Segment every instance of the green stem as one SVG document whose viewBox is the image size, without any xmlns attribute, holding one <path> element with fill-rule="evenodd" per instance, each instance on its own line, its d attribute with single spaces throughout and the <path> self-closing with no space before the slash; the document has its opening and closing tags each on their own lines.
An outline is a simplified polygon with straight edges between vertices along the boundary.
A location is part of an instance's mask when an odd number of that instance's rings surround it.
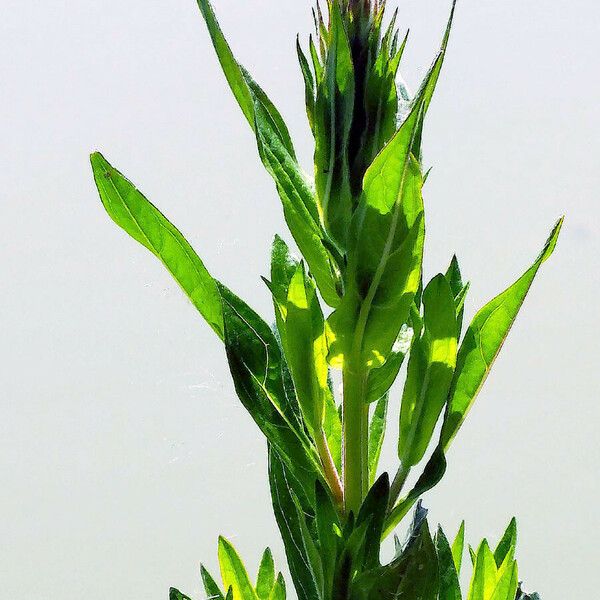
<svg viewBox="0 0 600 600">
<path fill-rule="evenodd" d="M 405 484 L 411 469 L 410 466 L 405 466 L 401 463 L 395 476 L 390 488 L 390 492 L 388 509 L 391 513 L 396 503 Z"/>
<path fill-rule="evenodd" d="M 319 433 L 316 437 L 316 444 L 323 468 L 325 477 L 327 481 L 339 512 L 343 515 L 344 509 L 344 492 L 342 484 L 328 445 L 324 431 L 321 429 Z"/>
<path fill-rule="evenodd" d="M 367 371 L 360 363 L 360 359 L 356 360 L 349 356 L 343 371 L 343 419 L 344 457 L 343 461 L 344 475 L 344 494 L 346 515 L 353 511 L 356 516 L 368 489 L 368 405 L 365 401 Z"/>
</svg>

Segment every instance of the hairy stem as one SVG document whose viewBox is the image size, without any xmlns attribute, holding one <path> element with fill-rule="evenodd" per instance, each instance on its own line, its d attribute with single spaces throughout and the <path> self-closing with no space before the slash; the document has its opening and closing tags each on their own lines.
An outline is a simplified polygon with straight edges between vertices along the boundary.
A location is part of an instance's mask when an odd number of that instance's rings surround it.
<svg viewBox="0 0 600 600">
<path fill-rule="evenodd" d="M 393 510 L 394 506 L 398 499 L 410 472 L 410 466 L 405 466 L 401 463 L 392 483 L 390 489 L 390 494 L 388 508 L 389 513 Z"/>
<path fill-rule="evenodd" d="M 324 474 L 334 499 L 338 511 L 343 515 L 344 509 L 344 490 L 336 467 L 328 445 L 324 431 L 322 429 L 316 437 L 316 444 L 323 468 Z"/>
<path fill-rule="evenodd" d="M 368 405 L 365 401 L 367 371 L 355 357 L 349 356 L 343 371 L 343 436 L 344 440 L 343 455 L 345 508 L 347 515 L 351 510 L 356 516 L 366 494 L 368 486 Z"/>
</svg>

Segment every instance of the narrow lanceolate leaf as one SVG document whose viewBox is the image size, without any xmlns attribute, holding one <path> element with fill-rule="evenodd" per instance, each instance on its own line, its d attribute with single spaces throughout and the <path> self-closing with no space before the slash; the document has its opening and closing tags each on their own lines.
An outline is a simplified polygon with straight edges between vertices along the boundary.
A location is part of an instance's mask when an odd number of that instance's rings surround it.
<svg viewBox="0 0 600 600">
<path fill-rule="evenodd" d="M 517 523 L 515 518 L 513 516 L 503 536 L 494 552 L 494 558 L 499 569 L 506 559 L 511 560 L 514 558 L 517 540 Z"/>
<path fill-rule="evenodd" d="M 307 497 L 311 498 L 314 493 L 314 481 L 321 476 L 319 459 L 305 432 L 297 427 L 293 407 L 288 406 L 282 375 L 282 358 L 278 343 L 269 327 L 252 311 L 225 288 L 221 287 L 225 328 L 225 342 L 228 360 L 237 393 L 241 401 L 263 433 L 282 456 L 291 472 L 300 483 Z"/>
<path fill-rule="evenodd" d="M 328 383 L 327 345 L 325 334 L 324 319 L 319 303 L 313 281 L 306 273 L 302 262 L 297 268 L 290 282 L 286 302 L 285 337 L 285 349 L 300 405 L 306 424 L 315 438 L 319 434 L 323 423 L 326 398 L 331 394 Z"/>
<path fill-rule="evenodd" d="M 386 394 L 380 398 L 376 405 L 372 415 L 369 430 L 369 446 L 368 453 L 369 475 L 369 484 L 372 486 L 377 476 L 377 471 L 385 434 L 386 420 L 387 416 L 388 398 Z"/>
<path fill-rule="evenodd" d="M 223 582 L 226 589 L 231 587 L 234 599 L 247 600 L 259 600 L 242 561 L 231 543 L 221 536 L 219 539 L 218 554 L 220 569 Z"/>
<path fill-rule="evenodd" d="M 441 435 L 442 445 L 447 449 L 463 423 L 495 360 L 510 330 L 540 267 L 551 255 L 556 245 L 563 219 L 559 219 L 541 253 L 534 263 L 516 282 L 486 305 L 477 313 L 466 332 L 458 354 L 456 370 L 450 393 L 450 399 Z"/>
<path fill-rule="evenodd" d="M 295 160 L 278 138 L 264 110 L 257 104 L 255 115 L 257 143 L 261 160 L 274 180 L 283 206 L 284 215 L 291 233 L 306 261 L 324 299 L 331 306 L 336 306 L 339 302 L 339 276 L 335 262 L 326 246 L 325 235 L 320 223 L 320 217 L 314 195 Z"/>
<path fill-rule="evenodd" d="M 306 524 L 304 514 L 293 491 L 293 483 L 289 479 L 289 472 L 277 452 L 271 449 L 269 453 L 269 477 L 273 506 L 276 519 L 284 544 L 290 571 L 299 600 L 321 600 L 323 596 L 324 582 L 322 565 L 317 549 Z"/>
<path fill-rule="evenodd" d="M 266 112 L 280 140 L 285 146 L 290 154 L 294 157 L 294 151 L 289 132 L 282 117 L 266 95 L 242 66 L 236 60 L 221 30 L 209 0 L 197 0 L 201 12 L 205 21 L 221 66 L 231 89 L 244 115 L 254 130 L 255 124 L 255 103 L 259 103 Z"/>
<path fill-rule="evenodd" d="M 456 569 L 457 573 L 460 575 L 462 565 L 462 561 L 464 549 L 465 533 L 465 521 L 463 520 L 460 526 L 452 545 L 452 554 Z"/>
<path fill-rule="evenodd" d="M 224 330 L 220 296 L 215 282 L 192 247 L 174 225 L 152 204 L 144 196 L 135 186 L 110 164 L 99 152 L 91 154 L 91 162 L 95 181 L 103 204 L 111 219 L 137 241 L 153 253 L 165 266 L 190 299 L 193 304 L 216 333 L 222 340 Z"/>
<path fill-rule="evenodd" d="M 314 124 L 315 150 L 315 184 L 326 227 L 341 248 L 346 248 L 349 229 L 353 210 L 348 153 L 349 137 L 354 108 L 354 73 L 350 46 L 338 3 L 331 3 L 330 8 L 330 25 L 328 51 L 323 74 L 317 87 Z"/>
<path fill-rule="evenodd" d="M 456 308 L 451 288 L 444 275 L 439 274 L 428 284 L 423 293 L 424 315 L 424 324 L 422 336 L 414 342 L 411 351 L 406 382 L 402 399 L 398 453 L 403 466 L 412 466 L 420 462 L 430 442 L 435 426 L 446 400 L 456 363 L 457 341 Z"/>
<path fill-rule="evenodd" d="M 489 600 L 513 600 L 515 599 L 518 586 L 518 568 L 516 560 L 510 560 L 512 561 L 507 561 L 499 571 L 499 577 L 495 588 Z"/>
<path fill-rule="evenodd" d="M 458 574 L 451 548 L 447 539 L 440 526 L 438 529 L 435 540 L 438 559 L 439 576 L 440 580 L 439 600 L 462 600 Z"/>
<path fill-rule="evenodd" d="M 207 599 L 214 600 L 224 600 L 224 596 L 219 587 L 212 576 L 205 567 L 201 564 L 201 576 Z"/>
<path fill-rule="evenodd" d="M 275 583 L 275 568 L 272 553 L 270 549 L 266 548 L 263 554 L 259 568 L 256 586 L 256 592 L 260 600 L 269 600 L 271 592 Z"/>
</svg>

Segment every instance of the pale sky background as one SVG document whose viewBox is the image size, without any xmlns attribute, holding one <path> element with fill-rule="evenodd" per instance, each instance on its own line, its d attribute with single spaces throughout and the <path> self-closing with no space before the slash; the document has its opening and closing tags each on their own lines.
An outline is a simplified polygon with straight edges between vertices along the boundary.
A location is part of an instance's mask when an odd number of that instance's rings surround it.
<svg viewBox="0 0 600 600">
<path fill-rule="evenodd" d="M 199 561 L 216 570 L 216 539 L 220 532 L 233 541 L 253 571 L 264 546 L 272 545 L 280 566 L 285 564 L 267 490 L 265 443 L 235 396 L 220 343 L 156 260 L 111 223 L 99 203 L 88 165 L 88 152 L 99 148 L 145 192 L 187 235 L 211 271 L 271 320 L 270 298 L 258 275 L 267 273 L 270 240 L 285 228 L 274 186 L 258 160 L 253 137 L 225 83 L 194 0 L 3 1 L 0 25 L 0 255 L 0 382 L 0 598 L 59 600 L 134 598 L 165 600 L 171 584 L 200 600 Z M 429 276 L 444 268 L 455 251 L 472 286 L 467 305 L 468 315 L 512 281 L 533 261 L 558 215 L 568 215 L 556 253 L 543 268 L 489 380 L 450 453 L 448 472 L 442 484 L 425 498 L 433 525 L 440 521 L 452 534 L 464 516 L 472 545 L 486 535 L 495 541 L 513 513 L 520 519 L 520 575 L 547 600 L 597 597 L 600 412 L 599 365 L 600 133 L 598 58 L 600 51 L 600 4 L 595 0 L 460 0 L 446 64 L 426 127 L 425 158 L 434 168 L 427 185 L 428 232 L 426 270 Z M 216 11 L 237 55 L 269 93 L 286 118 L 305 166 L 310 169 L 311 140 L 304 116 L 301 81 L 294 50 L 296 32 L 307 33 L 311 25 L 309 0 L 215 0 Z M 400 24 L 412 31 L 402 70 L 413 90 L 437 50 L 451 0 L 401 0 Z M 383 466 L 393 469 L 396 426 L 392 421 Z"/>
</svg>

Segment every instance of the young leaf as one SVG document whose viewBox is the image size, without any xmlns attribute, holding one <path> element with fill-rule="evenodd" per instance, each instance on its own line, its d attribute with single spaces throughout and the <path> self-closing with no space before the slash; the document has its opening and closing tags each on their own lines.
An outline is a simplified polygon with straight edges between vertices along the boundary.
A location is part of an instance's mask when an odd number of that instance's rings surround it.
<svg viewBox="0 0 600 600">
<path fill-rule="evenodd" d="M 468 600 L 490 600 L 493 593 L 496 587 L 498 576 L 496 564 L 492 553 L 486 540 L 483 540 L 476 553 L 476 558 L 468 598 Z"/>
<path fill-rule="evenodd" d="M 511 560 L 505 563 L 499 571 L 497 584 L 489 600 L 513 600 L 515 599 L 518 586 L 518 570 L 517 561 Z"/>
<path fill-rule="evenodd" d="M 286 588 L 282 573 L 278 573 L 276 580 L 270 595 L 269 600 L 286 600 Z"/>
<path fill-rule="evenodd" d="M 385 434 L 388 400 L 388 395 L 386 394 L 377 401 L 371 420 L 369 430 L 369 446 L 368 453 L 369 475 L 369 485 L 372 486 L 375 481 L 377 473 L 377 469 L 384 439 Z"/>
<path fill-rule="evenodd" d="M 265 167 L 274 180 L 283 205 L 284 215 L 289 228 L 316 281 L 324 300 L 331 306 L 335 306 L 339 303 L 338 278 L 334 261 L 325 244 L 325 235 L 320 224 L 319 212 L 313 195 L 297 163 L 277 137 L 263 109 L 257 105 L 255 114 L 256 132 L 259 153 Z"/>
<path fill-rule="evenodd" d="M 437 533 L 435 538 L 439 567 L 440 586 L 439 593 L 439 600 L 462 600 L 457 568 L 455 562 L 449 543 L 441 527 L 438 527 Z"/>
<path fill-rule="evenodd" d="M 454 255 L 448 268 L 445 275 L 450 285 L 455 299 L 457 316 L 457 337 L 460 337 L 464 313 L 464 303 L 469 284 L 463 284 L 462 277 L 458 261 L 456 255 Z"/>
<path fill-rule="evenodd" d="M 408 368 L 407 378 L 402 399 L 398 453 L 401 463 L 406 466 L 412 466 L 420 462 L 429 444 L 438 418 L 446 401 L 456 363 L 457 339 L 456 310 L 452 291 L 445 277 L 439 274 L 426 287 L 423 294 L 424 314 L 424 327 L 422 336 L 413 343 Z"/>
<path fill-rule="evenodd" d="M 185 292 L 193 304 L 219 337 L 223 339 L 223 321 L 220 296 L 215 282 L 194 250 L 183 236 L 156 207 L 152 205 L 136 187 L 109 163 L 99 152 L 91 154 L 91 161 L 95 182 L 104 207 L 113 221 L 158 258 Z"/>
<path fill-rule="evenodd" d="M 486 305 L 477 313 L 466 332 L 458 354 L 456 370 L 450 393 L 450 398 L 441 434 L 441 443 L 446 450 L 462 425 L 498 354 L 519 311 L 540 267 L 551 255 L 556 245 L 563 221 L 562 217 L 555 226 L 541 253 L 534 263 L 516 282 Z"/>
<path fill-rule="evenodd" d="M 216 600 L 224 600 L 224 597 L 219 587 L 212 576 L 202 564 L 201 567 L 201 575 L 207 599 Z"/>
<path fill-rule="evenodd" d="M 280 140 L 286 147 L 289 153 L 294 156 L 293 145 L 287 128 L 280 114 L 262 90 L 254 81 L 244 68 L 236 61 L 226 40 L 221 30 L 209 0 L 197 0 L 201 12 L 205 21 L 221 66 L 230 87 L 244 115 L 254 130 L 255 124 L 255 103 L 258 102 L 266 112 L 275 129 Z"/>
<path fill-rule="evenodd" d="M 328 50 L 324 73 L 317 87 L 314 124 L 315 142 L 315 185 L 323 214 L 326 228 L 341 248 L 345 248 L 353 210 L 353 201 L 350 186 L 350 177 L 348 153 L 348 144 L 355 102 L 354 93 L 354 74 L 350 44 L 342 18 L 339 3 L 330 3 L 330 29 L 328 37 Z"/>
<path fill-rule="evenodd" d="M 256 590 L 259 600 L 269 600 L 271 592 L 275 583 L 275 568 L 272 553 L 270 549 L 266 548 L 263 554 L 259 568 L 256 585 Z"/>
<path fill-rule="evenodd" d="M 328 383 L 327 346 L 323 316 L 312 280 L 305 272 L 302 262 L 297 268 L 290 282 L 286 301 L 285 344 L 286 354 L 294 382 L 300 407 L 309 430 L 315 438 L 321 434 L 326 399 L 330 394 Z"/>
<path fill-rule="evenodd" d="M 259 600 L 246 571 L 243 563 L 231 543 L 221 536 L 219 538 L 218 555 L 222 578 L 225 588 L 231 587 L 234 598 L 246 600 Z"/>
<path fill-rule="evenodd" d="M 452 545 L 452 554 L 455 565 L 456 570 L 459 576 L 461 571 L 463 554 L 464 550 L 465 532 L 465 521 L 463 520 L 460 526 Z"/>
<path fill-rule="evenodd" d="M 510 561 L 514 556 L 517 540 L 517 523 L 515 518 L 513 516 L 503 536 L 494 552 L 494 556 L 498 569 L 502 565 L 507 557 Z"/>
</svg>

